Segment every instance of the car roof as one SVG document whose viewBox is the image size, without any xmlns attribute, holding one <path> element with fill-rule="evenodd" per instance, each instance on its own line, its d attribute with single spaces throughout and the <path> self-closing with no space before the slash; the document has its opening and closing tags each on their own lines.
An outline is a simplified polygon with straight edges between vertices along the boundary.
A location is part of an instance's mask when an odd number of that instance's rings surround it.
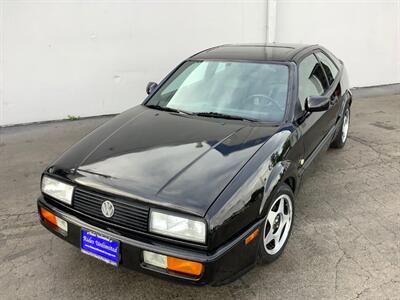
<svg viewBox="0 0 400 300">
<path fill-rule="evenodd" d="M 281 62 L 296 61 L 296 55 L 305 50 L 313 48 L 317 45 L 292 44 L 272 43 L 270 44 L 232 44 L 222 45 L 207 49 L 192 56 L 191 59 L 208 60 L 228 60 L 251 61 L 274 61 Z"/>
</svg>

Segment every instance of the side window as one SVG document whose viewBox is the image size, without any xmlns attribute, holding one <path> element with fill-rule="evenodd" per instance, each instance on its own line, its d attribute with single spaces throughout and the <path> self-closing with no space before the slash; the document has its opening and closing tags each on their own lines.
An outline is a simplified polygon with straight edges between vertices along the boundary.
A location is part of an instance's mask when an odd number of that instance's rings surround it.
<svg viewBox="0 0 400 300">
<path fill-rule="evenodd" d="M 304 111 L 305 101 L 308 96 L 315 96 L 322 95 L 328 86 L 321 66 L 315 56 L 311 54 L 301 61 L 298 68 L 298 78 L 299 80 L 298 93 L 301 109 Z"/>
<path fill-rule="evenodd" d="M 325 54 L 321 52 L 317 52 L 316 54 L 322 65 L 325 71 L 326 75 L 328 79 L 329 85 L 331 85 L 335 78 L 338 72 L 338 70 L 330 58 L 328 58 Z"/>
</svg>

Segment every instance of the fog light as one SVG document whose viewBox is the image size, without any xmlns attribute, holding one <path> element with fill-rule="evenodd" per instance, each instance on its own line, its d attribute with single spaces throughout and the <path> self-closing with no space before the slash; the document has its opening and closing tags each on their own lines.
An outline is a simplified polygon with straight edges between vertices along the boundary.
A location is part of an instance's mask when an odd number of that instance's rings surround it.
<svg viewBox="0 0 400 300">
<path fill-rule="evenodd" d="M 68 223 L 64 220 L 56 216 L 55 219 L 56 217 L 56 222 L 58 227 L 66 232 L 68 231 Z"/>
<path fill-rule="evenodd" d="M 50 223 L 54 225 L 62 230 L 66 232 L 68 231 L 68 223 L 64 220 L 58 217 L 46 209 L 41 207 L 40 209 L 40 213 L 41 217 Z"/>
<path fill-rule="evenodd" d="M 144 262 L 150 265 L 151 265 L 166 269 L 167 267 L 167 256 L 151 252 L 147 251 L 143 251 L 143 256 Z"/>
<path fill-rule="evenodd" d="M 177 272 L 197 277 L 200 276 L 203 271 L 203 264 L 196 262 L 163 255 L 147 251 L 143 251 L 143 259 L 145 263 L 151 265 L 171 271 Z"/>
</svg>

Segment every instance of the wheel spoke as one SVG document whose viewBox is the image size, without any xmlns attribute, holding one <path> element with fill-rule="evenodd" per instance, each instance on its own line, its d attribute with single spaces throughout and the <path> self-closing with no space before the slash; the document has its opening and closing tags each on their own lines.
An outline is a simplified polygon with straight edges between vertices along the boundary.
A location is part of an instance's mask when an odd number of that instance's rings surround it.
<svg viewBox="0 0 400 300">
<path fill-rule="evenodd" d="M 271 228 L 265 239 L 265 244 L 268 245 L 274 238 L 275 240 L 275 235 L 272 233 L 273 231 Z"/>
<path fill-rule="evenodd" d="M 275 245 L 279 245 L 277 244 L 279 243 L 282 232 L 284 226 L 282 223 L 281 226 L 280 226 L 275 234 Z"/>
<path fill-rule="evenodd" d="M 269 223 L 270 223 L 271 229 L 274 223 L 275 217 L 276 219 L 277 212 L 270 211 L 267 218 Z"/>
<path fill-rule="evenodd" d="M 283 225 L 287 224 L 290 220 L 290 218 L 289 214 L 284 214 L 283 212 L 282 217 L 282 225 Z"/>
<path fill-rule="evenodd" d="M 279 206 L 277 212 L 283 214 L 284 212 L 284 199 L 280 199 Z"/>
</svg>

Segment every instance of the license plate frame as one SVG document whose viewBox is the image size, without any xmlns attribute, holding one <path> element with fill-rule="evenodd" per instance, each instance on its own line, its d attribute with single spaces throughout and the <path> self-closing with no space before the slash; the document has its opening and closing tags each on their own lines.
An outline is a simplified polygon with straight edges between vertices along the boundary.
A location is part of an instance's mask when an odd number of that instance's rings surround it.
<svg viewBox="0 0 400 300">
<path fill-rule="evenodd" d="M 83 228 L 81 228 L 80 237 L 81 252 L 85 254 L 93 257 L 113 266 L 118 267 L 120 262 L 120 241 L 116 240 L 92 230 Z"/>
</svg>

